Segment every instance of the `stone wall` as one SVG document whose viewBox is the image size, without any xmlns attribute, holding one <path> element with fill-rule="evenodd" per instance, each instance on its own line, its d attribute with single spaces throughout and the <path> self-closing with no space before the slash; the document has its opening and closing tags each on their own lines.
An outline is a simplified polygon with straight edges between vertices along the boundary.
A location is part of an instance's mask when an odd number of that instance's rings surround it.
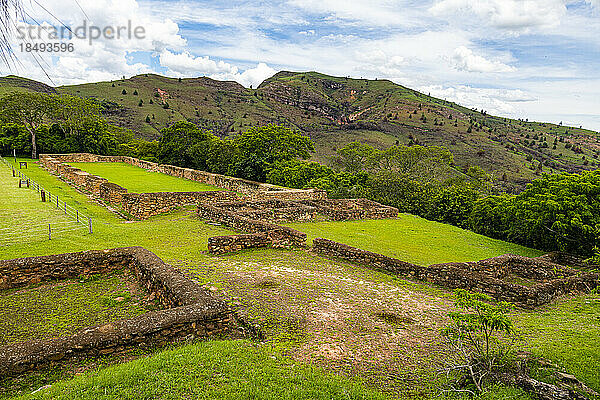
<svg viewBox="0 0 600 400">
<path fill-rule="evenodd" d="M 53 156 L 47 155 L 40 155 L 40 161 L 49 171 L 62 176 L 67 181 L 80 189 L 102 200 L 113 207 L 118 208 L 128 216 L 134 219 L 145 219 L 158 214 L 171 211 L 176 208 L 187 205 L 193 205 L 203 201 L 214 203 L 225 201 L 229 202 L 239 200 L 237 193 L 224 191 L 188 192 L 134 193 L 128 193 L 126 189 L 103 178 L 93 175 L 64 163 L 63 159 L 67 159 L 71 162 L 127 161 L 136 160 L 141 166 L 150 163 L 128 157 L 116 156 L 100 156 L 83 153 L 78 153 L 61 156 L 57 159 Z"/>
<path fill-rule="evenodd" d="M 266 232 L 260 232 L 262 233 L 236 235 L 212 237 L 208 238 L 208 249 L 211 254 L 224 254 L 250 248 L 264 248 L 272 246 L 273 242 Z"/>
<path fill-rule="evenodd" d="M 326 216 L 330 219 L 336 221 L 352 220 L 371 219 L 381 219 L 396 218 L 399 212 L 397 208 L 386 206 L 376 202 L 366 199 L 322 199 L 320 200 L 305 200 L 301 203 L 315 208 L 318 213 Z"/>
<path fill-rule="evenodd" d="M 314 221 L 317 217 L 317 212 L 315 207 L 308 206 L 296 201 L 268 200 L 260 201 L 242 201 L 218 204 L 218 208 L 227 211 L 235 212 L 237 215 L 252 219 L 276 223 L 279 222 L 303 222 Z"/>
<path fill-rule="evenodd" d="M 116 206 L 120 206 L 122 202 L 123 196 L 128 190 L 114 183 L 108 182 L 104 182 L 98 186 L 99 192 L 99 197 L 109 204 Z"/>
<path fill-rule="evenodd" d="M 439 264 L 428 266 L 421 266 L 325 239 L 318 238 L 313 241 L 313 251 L 318 254 L 342 259 L 367 266 L 374 269 L 411 279 L 429 282 L 452 289 L 460 288 L 485 293 L 499 300 L 505 300 L 524 307 L 534 307 L 545 304 L 562 295 L 578 291 L 588 291 L 600 285 L 600 273 L 578 273 L 570 268 L 550 262 L 543 258 L 530 258 L 512 255 L 506 255 L 476 262 Z M 513 283 L 505 280 L 511 275 L 537 280 L 529 286 Z"/>
<path fill-rule="evenodd" d="M 129 215 L 137 219 L 146 219 L 152 216 L 167 212 L 179 207 L 186 205 L 193 205 L 204 202 L 213 203 L 218 203 L 223 201 L 230 202 L 239 199 L 235 193 L 227 191 L 206 191 L 204 192 L 172 192 L 150 193 L 129 193 L 123 194 L 120 203 L 120 208 Z"/>
<path fill-rule="evenodd" d="M 231 334 L 237 335 L 236 319 L 227 304 L 190 280 L 179 271 L 167 265 L 157 256 L 143 248 L 134 247 L 99 251 L 92 251 L 0 261 L 1 289 L 20 287 L 35 283 L 71 278 L 129 268 L 134 271 L 141 284 L 157 297 L 167 309 L 148 313 L 128 320 L 118 321 L 82 329 L 73 335 L 54 339 L 22 342 L 0 347 L 0 377 L 20 374 L 31 370 L 38 369 L 72 358 L 94 356 L 119 352 L 132 348 L 166 344 L 186 338 Z"/>
<path fill-rule="evenodd" d="M 243 232 L 256 233 L 266 233 L 272 242 L 273 247 L 289 247 L 294 246 L 305 247 L 307 235 L 291 228 L 280 226 L 267 222 L 252 219 L 241 216 L 234 212 L 223 210 L 217 207 L 206 204 L 199 204 L 197 211 L 198 218 L 206 220 L 214 221 Z"/>
<path fill-rule="evenodd" d="M 164 165 L 125 156 L 103 156 L 86 153 L 74 153 L 70 154 L 43 154 L 39 157 L 40 163 L 49 170 L 62 175 L 62 168 L 56 164 L 74 162 L 122 162 L 152 171 L 200 182 L 238 193 L 252 200 L 268 200 L 272 199 L 293 200 L 303 200 L 307 199 L 318 200 L 327 198 L 327 194 L 324 190 L 316 189 L 293 189 L 217 174 L 169 165 Z"/>
</svg>

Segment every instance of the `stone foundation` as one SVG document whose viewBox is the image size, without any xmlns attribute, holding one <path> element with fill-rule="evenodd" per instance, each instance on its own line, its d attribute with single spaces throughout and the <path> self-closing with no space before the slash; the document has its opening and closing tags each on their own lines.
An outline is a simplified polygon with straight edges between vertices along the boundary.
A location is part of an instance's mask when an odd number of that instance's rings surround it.
<svg viewBox="0 0 600 400">
<path fill-rule="evenodd" d="M 396 218 L 399 212 L 397 208 L 386 206 L 376 202 L 366 199 L 322 199 L 320 200 L 307 200 L 301 201 L 301 203 L 312 207 L 320 214 L 327 216 L 330 220 L 339 221 L 369 219 L 381 219 Z"/>
<path fill-rule="evenodd" d="M 600 273 L 581 273 L 571 268 L 548 261 L 546 257 L 530 258 L 513 255 L 505 255 L 476 262 L 439 264 L 428 266 L 420 266 L 383 255 L 363 250 L 322 238 L 318 238 L 313 241 L 313 251 L 320 255 L 338 258 L 354 263 L 361 264 L 377 270 L 411 279 L 429 282 L 451 289 L 460 288 L 487 294 L 498 300 L 505 300 L 523 307 L 531 308 L 545 304 L 560 296 L 573 292 L 588 292 L 600 285 Z M 511 276 L 532 280 L 531 285 L 518 284 L 509 282 Z"/>
<path fill-rule="evenodd" d="M 279 226 L 271 223 L 252 219 L 241 216 L 232 211 L 227 211 L 217 207 L 206 204 L 199 204 L 197 210 L 197 214 L 200 219 L 217 222 L 239 231 L 253 233 L 261 233 L 265 234 L 266 240 L 270 241 L 270 245 L 277 248 L 294 246 L 301 247 L 306 247 L 306 234 L 288 227 Z M 212 238 L 209 239 L 209 249 L 212 253 L 221 254 L 226 253 L 225 248 L 237 248 L 237 246 L 232 247 L 227 244 L 236 242 L 235 235 Z M 250 248 L 249 243 L 256 243 L 258 247 L 263 247 L 263 238 L 254 240 L 240 239 L 239 243 L 248 243 L 242 248 Z"/>
<path fill-rule="evenodd" d="M 324 190 L 316 189 L 293 189 L 212 173 L 169 165 L 159 164 L 125 156 L 103 156 L 86 153 L 74 153 L 70 154 L 43 154 L 39 156 L 40 163 L 50 171 L 63 176 L 69 181 L 73 181 L 73 175 L 78 169 L 66 173 L 64 164 L 71 162 L 122 162 L 152 171 L 204 183 L 229 191 L 238 193 L 251 200 L 271 200 L 275 199 L 290 200 L 318 200 L 327 198 L 327 194 Z"/>
<path fill-rule="evenodd" d="M 36 283 L 87 276 L 125 268 L 129 268 L 134 271 L 141 284 L 157 297 L 166 309 L 147 313 L 128 320 L 118 321 L 82 329 L 74 335 L 47 340 L 36 340 L 12 344 L 0 348 L 0 376 L 13 376 L 32 370 L 40 369 L 71 358 L 95 356 L 120 352 L 131 348 L 161 345 L 191 337 L 209 337 L 217 335 L 239 335 L 235 317 L 225 303 L 186 277 L 179 271 L 167 265 L 158 257 L 149 251 L 140 247 L 133 247 L 99 251 L 92 251 L 0 261 L 0 289 L 21 287 Z"/>
</svg>

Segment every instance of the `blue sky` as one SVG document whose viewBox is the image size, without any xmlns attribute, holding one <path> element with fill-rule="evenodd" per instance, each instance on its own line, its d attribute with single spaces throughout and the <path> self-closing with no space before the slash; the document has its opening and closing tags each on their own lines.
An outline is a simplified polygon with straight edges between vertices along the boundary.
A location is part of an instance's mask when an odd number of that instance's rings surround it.
<svg viewBox="0 0 600 400">
<path fill-rule="evenodd" d="M 218 79 L 235 80 L 246 86 L 256 85 L 279 70 L 316 71 L 342 76 L 382 78 L 472 107 L 482 108 L 499 115 L 565 123 L 600 130 L 600 0 L 430 0 L 416 1 L 292 0 L 264 2 L 237 1 L 221 2 L 186 0 L 79 0 L 88 21 L 98 26 L 117 26 L 129 20 L 145 28 L 146 36 L 141 40 L 97 40 L 91 45 L 74 38 L 75 52 L 54 57 L 42 56 L 52 83 L 63 84 L 112 79 L 148 72 L 184 77 L 209 76 Z M 48 0 L 47 8 L 64 22 L 76 27 L 86 18 L 74 0 Z M 22 66 L 3 67 L 2 73 L 14 73 L 49 82 L 29 54 L 21 54 Z M 31 9 L 30 13 L 39 21 L 55 24 L 51 17 L 40 10 Z"/>
</svg>

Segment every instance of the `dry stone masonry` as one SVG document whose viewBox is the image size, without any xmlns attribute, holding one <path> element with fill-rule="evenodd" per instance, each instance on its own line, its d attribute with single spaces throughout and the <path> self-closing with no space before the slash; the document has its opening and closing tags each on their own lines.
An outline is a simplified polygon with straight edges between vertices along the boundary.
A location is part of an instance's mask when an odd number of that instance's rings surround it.
<svg viewBox="0 0 600 400">
<path fill-rule="evenodd" d="M 150 312 L 131 319 L 118 321 L 82 329 L 74 335 L 47 340 L 37 340 L 22 342 L 0 347 L 0 377 L 17 375 L 32 370 L 40 369 L 73 358 L 102 355 L 121 352 L 127 349 L 155 345 L 162 345 L 185 338 L 230 335 L 239 336 L 239 331 L 236 318 L 226 303 L 186 277 L 179 271 L 167 265 L 153 253 L 140 247 L 133 247 L 98 251 L 92 251 L 0 261 L 0 290 L 26 286 L 32 284 L 104 273 L 125 268 L 131 269 L 145 288 L 156 296 L 166 309 Z"/>
<path fill-rule="evenodd" d="M 299 201 L 285 200 L 274 200 L 226 202 L 213 205 L 202 203 L 198 205 L 197 213 L 200 219 L 214 221 L 240 231 L 251 233 L 250 235 L 213 237 L 208 240 L 208 251 L 214 254 L 223 254 L 249 248 L 271 247 L 306 247 L 306 234 L 290 228 L 276 225 L 274 223 L 289 222 L 303 222 L 321 220 L 346 220 L 372 218 L 396 218 L 399 212 L 396 208 L 384 206 L 378 203 L 364 199 L 351 199 L 333 200 L 324 199 Z"/>
<path fill-rule="evenodd" d="M 146 219 L 154 215 L 171 210 L 177 207 L 202 202 L 217 203 L 223 201 L 230 202 L 242 199 L 257 200 L 319 200 L 328 198 L 326 192 L 319 189 L 292 189 L 196 170 L 168 165 L 164 165 L 125 156 L 103 156 L 86 153 L 40 155 L 39 159 L 42 166 L 52 173 L 59 175 L 73 185 L 103 200 L 112 206 L 119 208 L 134 219 Z M 196 192 L 140 193 L 128 193 L 126 189 L 104 179 L 68 165 L 69 162 L 122 162 L 152 171 L 211 185 L 225 190 L 219 191 Z"/>
<path fill-rule="evenodd" d="M 588 292 L 600 285 L 600 273 L 582 272 L 548 260 L 555 257 L 544 256 L 536 258 L 530 258 L 509 254 L 475 262 L 438 264 L 427 266 L 422 266 L 406 262 L 387 256 L 363 250 L 322 238 L 318 238 L 313 241 L 313 251 L 318 254 L 341 259 L 395 275 L 417 280 L 429 282 L 452 289 L 460 288 L 485 293 L 499 300 L 505 300 L 524 307 L 531 308 L 545 304 L 559 296 L 574 292 Z"/>
</svg>

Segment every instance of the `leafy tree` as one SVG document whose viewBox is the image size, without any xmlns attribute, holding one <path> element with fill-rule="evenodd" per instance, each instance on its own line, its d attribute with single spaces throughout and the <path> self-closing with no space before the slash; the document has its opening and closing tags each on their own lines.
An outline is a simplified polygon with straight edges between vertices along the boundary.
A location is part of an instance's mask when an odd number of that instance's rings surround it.
<svg viewBox="0 0 600 400">
<path fill-rule="evenodd" d="M 369 169 L 373 166 L 377 159 L 379 151 L 367 144 L 364 144 L 356 141 L 348 144 L 336 151 L 336 155 L 333 159 L 333 164 L 338 168 L 351 173 Z"/>
<path fill-rule="evenodd" d="M 296 158 L 307 159 L 314 150 L 314 145 L 312 141 L 298 132 L 282 126 L 270 124 L 262 127 L 253 127 L 234 138 L 234 142 L 238 150 L 238 159 L 235 168 L 236 176 L 243 178 L 257 180 L 265 182 L 266 177 L 266 173 L 272 164 L 282 161 L 290 160 Z"/>
<path fill-rule="evenodd" d="M 507 239 L 513 241 L 546 250 L 561 250 L 587 256 L 591 255 L 593 247 L 599 244 L 600 230 L 600 171 L 593 171 L 580 174 L 561 174 L 545 175 L 529 184 L 525 191 L 515 197 L 507 232 Z"/>
<path fill-rule="evenodd" d="M 322 178 L 331 175 L 335 173 L 332 169 L 315 162 L 307 162 L 294 159 L 293 160 L 279 161 L 272 165 L 267 174 L 267 182 L 273 184 L 293 188 L 305 188 L 311 180 Z"/>
<path fill-rule="evenodd" d="M 430 219 L 455 225 L 463 228 L 468 226 L 468 219 L 472 212 L 475 202 L 479 196 L 479 192 L 469 183 L 464 182 L 442 188 L 434 195 L 429 206 L 429 210 L 425 216 Z"/>
<path fill-rule="evenodd" d="M 513 202 L 514 196 L 503 194 L 498 196 L 489 196 L 478 199 L 473 205 L 473 209 L 468 219 L 468 224 L 469 228 L 476 232 L 492 238 L 506 238 L 510 217 L 512 213 Z"/>
<path fill-rule="evenodd" d="M 29 134 L 31 139 L 31 155 L 33 159 L 37 158 L 37 130 L 42 124 L 50 119 L 55 109 L 54 96 L 39 93 L 19 92 L 15 92 L 0 98 L 0 120 L 4 123 L 14 123 L 23 125 Z"/>
<path fill-rule="evenodd" d="M 441 180 L 446 176 L 448 171 L 454 160 L 451 152 L 447 148 L 436 146 L 424 146 L 416 145 L 414 146 L 392 146 L 380 152 L 374 153 L 373 161 L 376 163 L 378 170 L 391 170 L 424 181 Z"/>
<path fill-rule="evenodd" d="M 508 315 L 513 308 L 512 304 L 505 302 L 494 304 L 492 298 L 484 294 L 471 292 L 461 289 L 454 291 L 455 305 L 460 311 L 449 313 L 452 323 L 442 330 L 442 335 L 446 340 L 451 352 L 445 360 L 447 366 L 446 370 L 448 374 L 459 374 L 468 379 L 474 388 L 472 394 L 484 392 L 485 378 L 495 371 L 505 366 L 510 359 L 510 355 L 515 336 L 513 325 Z M 465 391 L 465 389 L 458 389 L 458 391 Z"/>
<path fill-rule="evenodd" d="M 170 126 L 162 129 L 159 143 L 158 158 L 160 163 L 174 165 L 191 168 L 206 169 L 206 164 L 209 142 L 216 140 L 216 137 L 209 131 L 204 130 L 189 122 L 185 121 L 178 121 Z"/>
<path fill-rule="evenodd" d="M 336 172 L 336 173 L 313 179 L 306 184 L 305 187 L 321 189 L 325 190 L 330 198 L 360 198 L 367 197 L 368 189 L 368 174 L 364 172 L 351 173 L 347 172 Z"/>
</svg>

